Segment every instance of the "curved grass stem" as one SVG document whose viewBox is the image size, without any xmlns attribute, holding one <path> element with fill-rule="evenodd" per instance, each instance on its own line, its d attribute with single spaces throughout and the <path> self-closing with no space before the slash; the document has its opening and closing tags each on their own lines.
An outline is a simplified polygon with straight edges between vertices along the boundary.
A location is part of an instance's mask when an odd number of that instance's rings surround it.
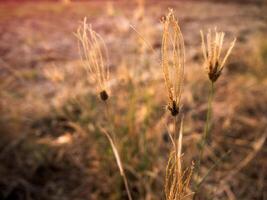
<svg viewBox="0 0 267 200">
<path fill-rule="evenodd" d="M 118 150 L 116 143 L 116 140 L 114 132 L 114 127 L 112 121 L 110 112 L 109 107 L 109 105 L 107 101 L 104 101 L 105 110 L 107 123 L 109 124 L 111 128 L 111 132 L 110 133 L 105 130 L 102 130 L 107 137 L 109 141 L 116 160 L 116 162 L 120 171 L 120 174 L 123 180 L 124 184 L 127 194 L 129 200 L 132 200 L 132 198 L 128 182 L 124 169 L 122 163 Z"/>
</svg>

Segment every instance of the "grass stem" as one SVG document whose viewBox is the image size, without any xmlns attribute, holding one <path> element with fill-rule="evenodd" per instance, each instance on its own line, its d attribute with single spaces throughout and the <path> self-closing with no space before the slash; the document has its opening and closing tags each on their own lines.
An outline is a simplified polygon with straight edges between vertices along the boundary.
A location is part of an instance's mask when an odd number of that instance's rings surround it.
<svg viewBox="0 0 267 200">
<path fill-rule="evenodd" d="M 212 104 L 215 91 L 214 82 L 211 81 L 210 84 L 209 94 L 208 101 L 208 106 L 206 116 L 206 120 L 205 125 L 204 132 L 201 139 L 199 147 L 200 149 L 200 153 L 198 161 L 197 160 L 196 170 L 195 172 L 198 177 L 200 173 L 200 170 L 201 164 L 203 157 L 203 155 L 205 147 L 207 144 L 210 138 L 211 121 L 212 115 Z M 196 186 L 195 192 L 197 193 L 198 186 L 197 188 Z M 199 185 L 198 183 L 195 185 Z"/>
<path fill-rule="evenodd" d="M 127 179 L 122 163 L 118 150 L 116 143 L 116 140 L 115 135 L 113 131 L 114 131 L 114 127 L 112 121 L 109 108 L 109 105 L 107 101 L 104 101 L 105 110 L 107 123 L 109 124 L 112 131 L 110 132 L 111 134 L 104 130 L 103 131 L 107 137 L 109 141 L 113 151 L 116 161 L 120 171 L 121 176 L 122 176 L 125 187 L 127 194 L 129 200 L 132 200 L 132 198 L 129 186 Z"/>
<path fill-rule="evenodd" d="M 215 87 L 214 86 L 214 82 L 211 82 L 210 85 L 209 97 L 208 102 L 208 107 L 206 119 L 204 134 L 203 141 L 203 150 L 204 148 L 204 147 L 209 139 L 210 135 L 211 122 L 212 112 L 212 102 L 213 100 Z"/>
</svg>

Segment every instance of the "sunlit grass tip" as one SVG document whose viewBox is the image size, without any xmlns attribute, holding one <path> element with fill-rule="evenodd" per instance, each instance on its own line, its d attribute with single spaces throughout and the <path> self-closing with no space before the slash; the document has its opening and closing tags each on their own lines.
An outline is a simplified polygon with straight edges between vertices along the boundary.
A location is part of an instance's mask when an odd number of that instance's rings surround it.
<svg viewBox="0 0 267 200">
<path fill-rule="evenodd" d="M 218 32 L 216 28 L 215 27 L 213 31 L 209 29 L 205 40 L 204 34 L 202 30 L 200 32 L 202 43 L 202 48 L 204 59 L 204 67 L 208 74 L 210 81 L 215 82 L 219 77 L 232 50 L 235 44 L 236 40 L 236 39 L 233 40 L 230 45 L 224 57 L 220 57 L 222 52 L 225 33 L 223 32 Z"/>
<path fill-rule="evenodd" d="M 162 66 L 165 82 L 166 87 L 168 94 L 169 99 L 168 104 L 168 108 L 173 116 L 175 116 L 179 113 L 181 97 L 183 85 L 184 74 L 185 56 L 184 40 L 179 26 L 178 21 L 175 17 L 172 9 L 170 9 L 169 12 L 162 21 L 163 25 L 162 48 L 161 52 L 162 54 Z"/>
<path fill-rule="evenodd" d="M 88 19 L 84 18 L 83 22 L 78 28 L 75 34 L 78 39 L 78 45 L 81 58 L 83 65 L 87 72 L 89 77 L 97 84 L 99 93 L 101 100 L 106 101 L 109 96 L 107 90 L 107 83 L 109 79 L 108 55 L 108 52 L 104 41 L 102 37 L 96 32 L 92 29 L 91 25 L 87 24 L 87 20 Z"/>
</svg>

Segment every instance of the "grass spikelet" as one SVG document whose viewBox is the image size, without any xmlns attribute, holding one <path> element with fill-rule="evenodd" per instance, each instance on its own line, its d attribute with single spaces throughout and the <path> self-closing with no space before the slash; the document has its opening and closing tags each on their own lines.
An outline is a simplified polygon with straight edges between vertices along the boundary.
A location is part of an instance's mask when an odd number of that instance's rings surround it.
<svg viewBox="0 0 267 200">
<path fill-rule="evenodd" d="M 236 39 L 233 40 L 230 45 L 224 57 L 222 58 L 221 59 L 221 54 L 223 46 L 224 39 L 225 33 L 223 32 L 217 32 L 217 30 L 215 27 L 214 31 L 209 30 L 206 36 L 206 41 L 204 36 L 203 31 L 200 31 L 202 42 L 202 48 L 204 59 L 204 66 L 206 71 L 207 71 L 209 78 L 211 82 L 215 82 L 219 77 L 220 76 L 226 62 L 235 44 L 236 40 Z"/>
<path fill-rule="evenodd" d="M 169 100 L 168 104 L 168 108 L 173 116 L 175 116 L 179 113 L 181 96 L 183 85 L 184 73 L 185 53 L 183 36 L 182 35 L 177 19 L 175 18 L 173 10 L 170 9 L 168 14 L 163 21 L 163 25 L 162 48 L 162 67 L 166 86 L 168 93 Z"/>
<path fill-rule="evenodd" d="M 173 142 L 173 149 L 171 153 L 170 154 L 168 162 L 166 169 L 165 186 L 165 191 L 166 199 L 169 200 L 179 200 L 190 199 L 190 197 L 194 194 L 190 191 L 189 186 L 193 171 L 193 165 L 189 168 L 183 170 L 182 163 L 182 148 L 183 126 L 183 119 L 181 122 L 179 134 L 178 143 L 174 142 L 174 139 L 170 133 L 169 135 L 170 137 Z"/>
<path fill-rule="evenodd" d="M 99 93 L 101 100 L 106 101 L 109 96 L 107 90 L 107 82 L 109 78 L 109 68 L 107 67 L 107 63 L 108 55 L 106 46 L 101 36 L 93 30 L 91 26 L 87 24 L 87 20 L 88 19 L 84 18 L 83 23 L 79 26 L 75 35 L 78 39 L 81 58 L 83 62 L 84 67 L 89 75 L 97 85 L 98 87 Z"/>
</svg>

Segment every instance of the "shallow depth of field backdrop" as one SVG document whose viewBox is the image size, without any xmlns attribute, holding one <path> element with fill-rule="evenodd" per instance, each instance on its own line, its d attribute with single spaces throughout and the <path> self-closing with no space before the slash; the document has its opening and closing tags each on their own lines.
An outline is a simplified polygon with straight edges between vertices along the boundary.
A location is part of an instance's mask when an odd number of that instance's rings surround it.
<svg viewBox="0 0 267 200">
<path fill-rule="evenodd" d="M 266 1 L 196 1 L 182 0 L 112 1 L 0 1 L 0 8 L 0 199 L 7 200 L 115 200 L 128 199 L 110 144 L 99 128 L 105 121 L 102 104 L 96 93 L 94 83 L 89 80 L 81 62 L 77 41 L 74 33 L 85 17 L 95 31 L 101 35 L 107 46 L 109 60 L 107 64 L 110 68 L 110 110 L 112 118 L 112 127 L 108 127 L 116 133 L 117 146 L 128 180 L 133 199 L 155 200 L 164 199 L 165 172 L 171 144 L 167 131 L 171 129 L 166 109 L 167 96 L 160 61 L 160 54 L 162 31 L 161 18 L 168 12 L 168 8 L 173 8 L 185 40 L 186 54 L 184 89 L 182 97 L 182 110 L 184 114 L 183 167 L 189 167 L 199 153 L 198 144 L 204 129 L 208 95 L 208 80 L 203 65 L 201 46 L 200 30 L 206 31 L 216 26 L 218 30 L 225 32 L 225 48 L 236 37 L 237 41 L 220 78 L 216 83 L 216 92 L 213 103 L 211 135 L 211 140 L 204 152 L 200 173 L 207 176 L 200 188 L 197 199 L 267 200 L 267 147 L 266 143 L 267 129 L 267 16 Z"/>
</svg>

